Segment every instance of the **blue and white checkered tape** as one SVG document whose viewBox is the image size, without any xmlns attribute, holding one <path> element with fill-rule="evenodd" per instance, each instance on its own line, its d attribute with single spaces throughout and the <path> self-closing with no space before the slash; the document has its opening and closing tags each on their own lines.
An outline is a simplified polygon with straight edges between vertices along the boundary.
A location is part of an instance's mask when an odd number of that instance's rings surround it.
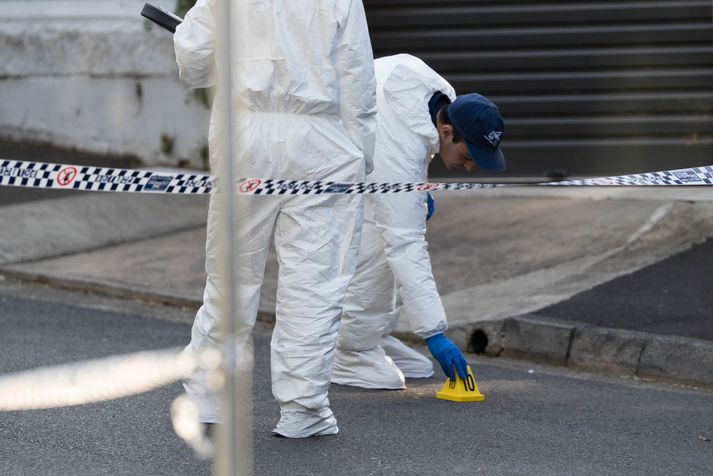
<svg viewBox="0 0 713 476">
<path fill-rule="evenodd" d="M 8 160 L 0 160 L 0 186 L 111 192 L 181 194 L 197 195 L 210 193 L 217 183 L 216 179 L 209 175 L 155 172 L 144 170 L 135 170 Z M 433 191 L 449 191 L 483 189 L 519 186 L 524 184 L 461 182 L 397 183 L 360 183 L 324 181 L 248 178 L 240 178 L 237 187 L 240 193 L 254 195 L 307 195 L 330 194 L 382 194 Z M 617 176 L 526 184 L 529 186 L 568 186 L 581 187 L 604 186 L 706 186 L 713 185 L 713 165 L 691 168 Z"/>
</svg>

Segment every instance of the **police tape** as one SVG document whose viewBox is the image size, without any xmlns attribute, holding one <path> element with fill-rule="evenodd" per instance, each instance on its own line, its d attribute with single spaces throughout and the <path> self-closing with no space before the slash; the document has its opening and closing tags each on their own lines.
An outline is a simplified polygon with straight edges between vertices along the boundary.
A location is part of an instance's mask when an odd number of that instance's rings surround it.
<svg viewBox="0 0 713 476">
<path fill-rule="evenodd" d="M 187 352 L 181 348 L 153 351 L 146 351 L 54 366 L 38 368 L 0 376 L 0 412 L 52 409 L 107 401 L 141 394 L 186 378 L 199 368 L 213 373 L 221 367 L 221 356 L 217 350 L 208 349 L 199 354 Z M 185 394 L 175 399 L 171 406 L 171 418 L 175 432 L 203 458 L 210 457 L 214 446 L 206 436 L 204 425 L 200 421 L 197 403 Z"/>
<path fill-rule="evenodd" d="M 253 195 L 295 195 L 396 193 L 470 190 L 522 186 L 555 186 L 582 187 L 605 186 L 704 186 L 713 185 L 713 166 L 699 167 L 617 176 L 522 184 L 504 183 L 460 182 L 382 183 L 365 183 L 282 179 L 242 178 L 238 180 L 237 187 L 239 193 Z M 208 194 L 218 185 L 218 180 L 210 175 L 179 173 L 171 173 L 124 169 L 9 160 L 1 160 L 0 165 L 0 186 L 108 192 L 179 194 L 199 195 Z"/>
<path fill-rule="evenodd" d="M 114 356 L 88 361 L 34 369 L 0 376 L 0 411 L 34 410 L 64 407 L 104 401 L 143 393 L 168 384 L 190 375 L 199 366 L 199 359 L 177 348 L 158 351 L 146 351 L 120 356 Z"/>
</svg>

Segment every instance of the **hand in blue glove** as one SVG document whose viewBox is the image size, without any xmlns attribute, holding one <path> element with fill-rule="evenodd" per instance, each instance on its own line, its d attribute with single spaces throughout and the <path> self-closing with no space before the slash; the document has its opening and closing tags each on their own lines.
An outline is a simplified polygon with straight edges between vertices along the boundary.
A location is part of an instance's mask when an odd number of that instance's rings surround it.
<svg viewBox="0 0 713 476">
<path fill-rule="evenodd" d="M 432 217 L 435 212 L 435 201 L 431 193 L 427 191 L 427 215 L 426 219 L 427 221 Z"/>
<path fill-rule="evenodd" d="M 439 363 L 444 372 L 451 381 L 455 381 L 454 366 L 461 379 L 465 380 L 468 374 L 466 360 L 458 348 L 446 337 L 441 333 L 425 339 L 429 349 L 433 356 Z"/>
</svg>

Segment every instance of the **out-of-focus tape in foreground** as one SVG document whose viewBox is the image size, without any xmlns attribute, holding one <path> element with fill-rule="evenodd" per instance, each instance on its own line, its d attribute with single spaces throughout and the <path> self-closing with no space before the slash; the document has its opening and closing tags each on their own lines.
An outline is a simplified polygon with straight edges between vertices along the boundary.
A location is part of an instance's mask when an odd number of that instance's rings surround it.
<svg viewBox="0 0 713 476">
<path fill-rule="evenodd" d="M 305 180 L 292 180 L 276 178 L 240 178 L 237 187 L 240 193 L 254 195 L 301 195 L 399 193 L 431 191 L 449 191 L 483 189 L 518 186 L 572 186 L 581 187 L 604 186 L 706 186 L 713 185 L 713 165 L 682 169 L 606 177 L 522 184 L 462 182 L 396 183 L 357 183 Z M 217 184 L 217 180 L 209 175 L 155 172 L 144 170 L 135 170 L 21 161 L 0 160 L 0 186 L 89 191 L 141 193 L 186 194 L 192 195 L 209 194 Z"/>
<path fill-rule="evenodd" d="M 0 376 L 0 411 L 44 409 L 71 406 L 104 401 L 142 393 L 168 384 L 188 375 L 196 368 L 197 359 L 189 354 L 185 354 L 179 348 L 159 351 L 149 351 L 57 366 L 46 367 Z"/>
<path fill-rule="evenodd" d="M 187 353 L 180 349 L 175 348 L 158 351 L 148 351 L 56 366 L 46 367 L 0 376 L 0 411 L 36 410 L 72 406 L 105 401 L 140 394 L 163 386 L 188 376 L 199 367 L 212 373 L 213 377 L 219 376 L 215 372 L 220 363 L 220 352 L 209 350 L 197 355 Z M 184 394 L 175 400 L 170 408 L 175 432 L 194 449 L 198 456 L 206 458 L 212 454 L 213 448 L 198 418 L 198 407 Z"/>
</svg>

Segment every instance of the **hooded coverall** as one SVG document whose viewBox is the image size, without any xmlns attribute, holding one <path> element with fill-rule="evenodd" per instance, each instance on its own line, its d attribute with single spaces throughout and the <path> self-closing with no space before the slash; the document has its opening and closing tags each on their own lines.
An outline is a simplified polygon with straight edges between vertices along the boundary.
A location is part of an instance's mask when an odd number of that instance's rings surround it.
<svg viewBox="0 0 713 476">
<path fill-rule="evenodd" d="M 372 52 L 362 0 L 232 0 L 231 30 L 234 42 L 229 65 L 220 63 L 214 0 L 198 0 L 174 34 L 174 47 L 182 81 L 195 88 L 214 86 L 219 68 L 231 67 L 231 91 L 217 88 L 210 125 L 209 140 L 211 170 L 218 170 L 221 160 L 233 160 L 239 177 L 348 181 L 362 181 L 371 164 L 375 135 L 375 87 Z M 256 316 L 270 238 L 273 233 L 279 266 L 275 328 L 273 333 L 271 362 L 273 394 L 281 406 L 281 417 L 274 432 L 287 437 L 305 437 L 339 432 L 328 399 L 338 324 L 346 288 L 356 265 L 363 208 L 363 197 L 351 195 L 311 196 L 240 196 L 235 217 L 238 264 L 237 309 L 248 322 L 239 329 L 238 355 L 251 356 L 251 334 Z M 189 351 L 217 347 L 222 275 L 217 262 L 216 227 L 222 202 L 212 194 L 209 211 L 206 250 L 207 280 L 202 305 L 194 321 Z M 184 382 L 185 389 L 198 403 L 202 422 L 220 422 L 217 398 L 207 386 L 205 373 L 198 372 Z M 224 134 L 232 134 L 240 148 L 233 157 L 221 157 L 218 152 Z M 235 113 L 233 130 L 227 130 L 216 110 L 227 100 Z"/>
<path fill-rule="evenodd" d="M 418 378 L 429 377 L 434 373 L 431 361 L 389 335 L 396 327 L 400 313 L 405 315 L 414 333 L 426 339 L 447 329 L 445 312 L 435 284 L 425 238 L 427 192 L 420 193 L 375 194 L 366 196 L 364 222 L 357 270 L 347 292 L 339 335 L 335 367 L 332 378 L 333 383 L 369 388 L 404 389 L 404 376 Z M 427 167 L 433 155 L 439 151 L 439 138 L 429 110 L 429 100 L 439 91 L 453 101 L 457 95 L 451 85 L 419 59 L 410 55 L 403 54 L 376 59 L 375 64 L 377 83 L 377 133 L 373 172 L 368 181 L 398 183 L 427 181 Z"/>
</svg>

